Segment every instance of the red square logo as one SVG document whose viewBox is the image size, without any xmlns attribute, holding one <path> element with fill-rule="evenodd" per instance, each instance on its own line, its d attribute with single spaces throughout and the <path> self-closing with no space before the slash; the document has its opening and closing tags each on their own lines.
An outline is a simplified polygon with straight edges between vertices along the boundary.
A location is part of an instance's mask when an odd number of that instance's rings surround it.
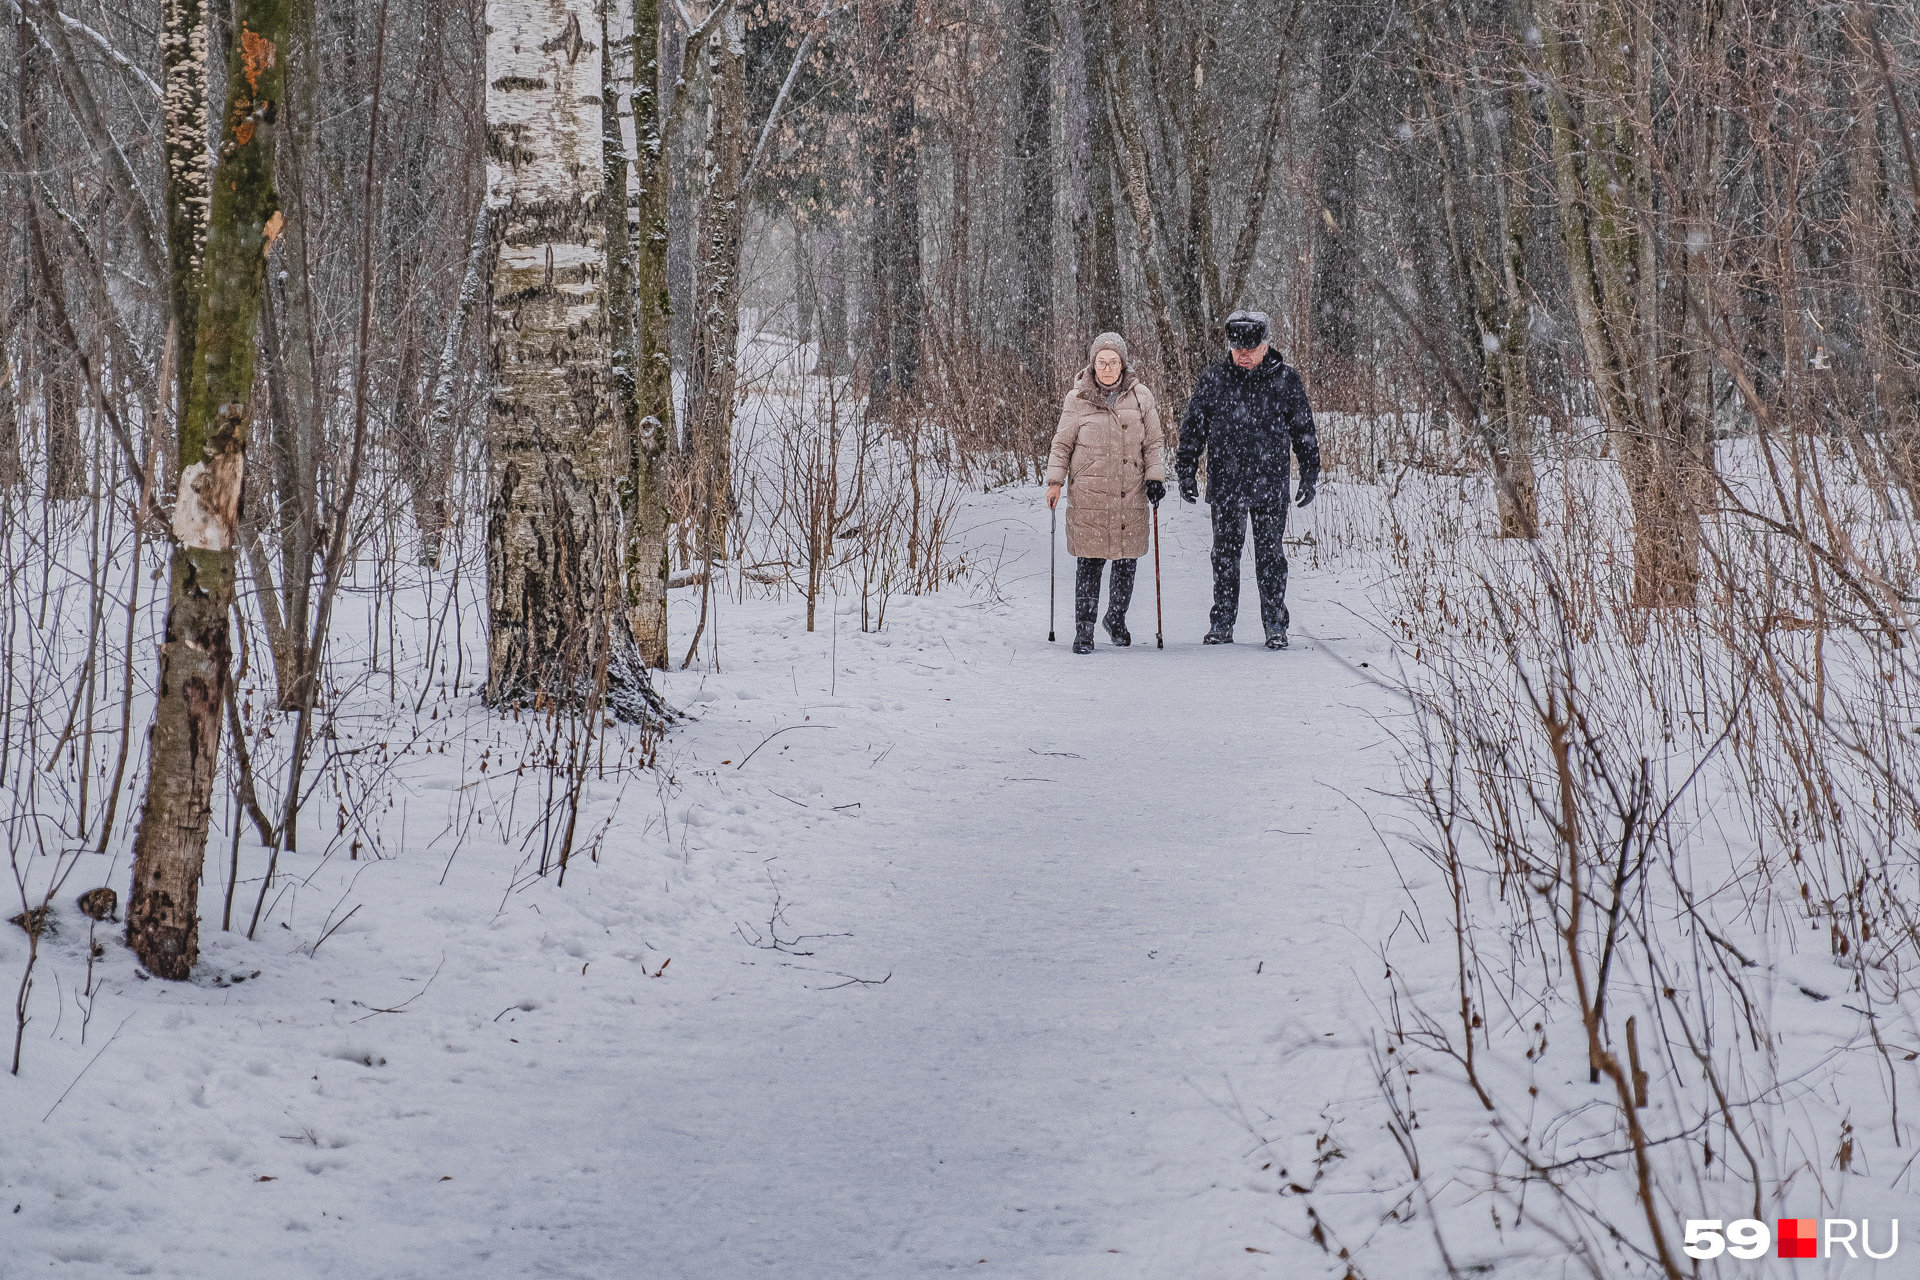
<svg viewBox="0 0 1920 1280">
<path fill-rule="evenodd" d="M 1818 1258 L 1818 1228 L 1816 1219 L 1777 1219 L 1777 1257 L 1784 1259 Z"/>
</svg>

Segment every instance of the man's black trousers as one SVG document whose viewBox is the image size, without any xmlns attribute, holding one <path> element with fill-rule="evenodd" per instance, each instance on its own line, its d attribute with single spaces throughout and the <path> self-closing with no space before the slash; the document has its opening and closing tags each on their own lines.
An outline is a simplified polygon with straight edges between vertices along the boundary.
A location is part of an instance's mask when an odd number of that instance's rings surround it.
<svg viewBox="0 0 1920 1280">
<path fill-rule="evenodd" d="M 1081 639 L 1092 639 L 1097 618 L 1103 571 L 1107 564 L 1106 559 L 1078 558 L 1076 577 L 1076 636 Z M 1133 559 L 1117 559 L 1112 561 L 1109 588 L 1109 606 L 1105 617 L 1109 627 L 1124 623 L 1134 586 L 1137 561 Z"/>
<path fill-rule="evenodd" d="M 1211 511 L 1213 538 L 1211 558 L 1214 578 L 1214 602 L 1209 619 L 1214 630 L 1230 631 L 1238 616 L 1240 589 L 1240 564 L 1250 520 L 1253 534 L 1255 570 L 1263 629 L 1269 633 L 1288 626 L 1289 614 L 1284 600 L 1288 573 L 1283 540 L 1287 509 L 1284 503 L 1270 507 L 1253 508 L 1213 505 Z"/>
</svg>

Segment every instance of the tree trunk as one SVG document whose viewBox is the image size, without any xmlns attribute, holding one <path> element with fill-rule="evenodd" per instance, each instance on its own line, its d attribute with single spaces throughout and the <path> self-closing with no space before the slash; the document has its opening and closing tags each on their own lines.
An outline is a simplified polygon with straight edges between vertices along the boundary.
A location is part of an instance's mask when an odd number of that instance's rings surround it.
<svg viewBox="0 0 1920 1280">
<path fill-rule="evenodd" d="M 816 301 L 812 246 L 809 239 L 808 225 L 802 218 L 796 217 L 793 222 L 793 243 L 795 322 L 794 339 L 802 347 L 814 340 Z"/>
<path fill-rule="evenodd" d="M 710 563 L 727 559 L 726 536 L 731 517 L 731 439 L 737 383 L 739 324 L 738 304 L 742 225 L 748 208 L 742 187 L 746 147 L 744 22 L 737 13 L 729 13 L 717 38 L 708 45 L 709 114 L 705 157 L 706 179 L 699 226 L 702 253 L 695 279 L 700 312 L 694 319 L 688 402 L 696 455 L 696 510 L 703 557 Z"/>
<path fill-rule="evenodd" d="M 1494 103 L 1499 86 L 1491 83 L 1475 61 L 1475 39 L 1464 10 L 1454 10 L 1460 27 L 1453 41 L 1436 42 L 1429 15 L 1417 15 L 1416 79 L 1435 132 L 1442 218 L 1451 271 L 1452 327 L 1479 365 L 1478 402 L 1464 409 L 1481 420 L 1494 477 L 1500 537 L 1533 538 L 1537 532 L 1537 500 L 1529 430 L 1531 403 L 1526 377 L 1527 299 L 1524 230 L 1526 153 L 1532 114 L 1518 67 L 1510 84 L 1505 145 L 1483 146 L 1478 135 L 1482 121 L 1498 118 Z M 1445 12 L 1438 16 L 1450 26 L 1456 19 Z"/>
<path fill-rule="evenodd" d="M 1652 244 L 1651 164 L 1648 155 L 1651 36 L 1645 15 L 1613 9 L 1613 0 L 1578 5 L 1578 56 L 1589 61 L 1575 65 L 1575 44 L 1553 24 L 1554 13 L 1541 14 L 1549 129 L 1563 246 L 1587 366 L 1606 427 L 1614 439 L 1633 516 L 1633 602 L 1640 607 L 1680 606 L 1694 601 L 1699 579 L 1699 447 L 1686 439 L 1684 422 L 1667 418 L 1660 387 L 1663 347 Z M 1578 93 L 1585 118 L 1575 118 L 1571 100 Z"/>
<path fill-rule="evenodd" d="M 1087 197 L 1090 227 L 1090 272 L 1083 286 L 1090 310 L 1086 320 L 1093 331 L 1089 339 L 1101 332 L 1124 332 L 1125 321 L 1115 192 L 1117 176 L 1113 136 L 1104 77 L 1104 51 L 1111 36 L 1107 0 L 1096 0 L 1086 5 L 1085 89 L 1087 112 Z"/>
<path fill-rule="evenodd" d="M 603 696 L 616 715 L 637 723 L 659 708 L 623 615 L 619 519 L 624 465 L 607 296 L 607 231 L 600 22 L 597 0 L 491 0 L 487 16 L 488 201 L 495 244 L 489 330 L 496 379 L 488 423 L 489 678 L 483 697 L 493 707 L 548 702 L 590 708 Z"/>
<path fill-rule="evenodd" d="M 666 130 L 658 0 L 632 0 L 633 89 L 631 110 L 635 140 L 636 215 L 632 227 L 636 300 L 628 439 L 627 536 L 625 572 L 629 629 L 646 665 L 664 668 L 669 660 L 667 602 L 669 518 L 666 469 L 675 432 L 672 381 L 671 301 L 668 274 L 670 236 Z"/>
<path fill-rule="evenodd" d="M 20 444 L 20 407 L 23 402 L 23 365 L 15 356 L 19 348 L 14 332 L 8 332 L 0 336 L 0 490 L 10 490 L 20 487 L 24 480 Z"/>
<path fill-rule="evenodd" d="M 168 247 L 169 299 L 175 337 L 174 369 L 193 368 L 193 347 L 198 335 L 197 311 L 200 288 L 201 255 L 205 245 L 214 156 L 207 145 L 210 67 L 208 44 L 213 34 L 203 0 L 162 0 L 163 23 L 160 38 L 167 119 L 164 184 Z M 176 418 L 184 415 L 188 379 L 178 378 L 174 389 Z"/>
<path fill-rule="evenodd" d="M 1167 405 L 1176 408 L 1184 402 L 1193 382 L 1190 367 L 1173 322 L 1171 306 L 1156 250 L 1155 194 L 1149 185 L 1147 148 L 1139 121 L 1133 86 L 1128 42 L 1114 44 L 1103 75 L 1124 179 L 1124 188 L 1135 229 L 1135 251 L 1148 291 L 1149 306 L 1155 325 Z"/>
<path fill-rule="evenodd" d="M 197 897 L 217 761 L 230 655 L 228 624 L 233 605 L 239 509 L 254 380 L 255 336 L 268 255 L 282 223 L 274 185 L 274 119 L 283 91 L 289 0 L 237 0 L 217 171 L 198 262 L 192 362 L 182 368 L 184 410 L 178 421 L 179 491 L 173 519 L 174 548 L 148 767 L 148 787 L 134 847 L 133 884 L 127 911 L 129 943 L 148 970 L 163 978 L 186 979 L 197 958 Z M 163 46 L 203 57 L 208 44 L 203 12 L 174 0 Z M 168 99 L 168 150 L 188 158 L 205 137 L 194 133 L 193 101 Z M 194 22 L 194 28 L 176 29 L 175 20 Z"/>
<path fill-rule="evenodd" d="M 817 361 L 812 373 L 822 376 L 844 376 L 851 367 L 847 303 L 846 228 L 838 217 L 830 215 L 822 233 L 825 243 L 819 280 L 819 319 L 820 343 Z"/>
<path fill-rule="evenodd" d="M 870 11 L 868 38 L 872 67 L 869 193 L 872 203 L 872 283 L 867 320 L 870 361 L 870 402 L 876 411 L 885 415 L 908 403 L 906 398 L 918 378 L 921 311 L 921 259 L 915 91 L 917 75 L 914 0 L 892 0 Z"/>
<path fill-rule="evenodd" d="M 1339 232 L 1318 221 L 1314 255 L 1312 347 L 1317 368 L 1316 393 L 1330 409 L 1357 410 L 1361 399 L 1360 370 L 1372 364 L 1360 347 L 1360 288 L 1365 276 L 1359 259 L 1361 236 L 1357 217 L 1362 131 L 1366 123 L 1364 94 L 1360 90 L 1360 57 L 1369 44 L 1367 24 L 1349 3 L 1328 6 L 1319 71 L 1320 127 L 1315 185 L 1321 207 Z"/>
<path fill-rule="evenodd" d="M 78 372 L 46 298 L 53 293 L 64 299 L 65 281 L 59 258 L 43 251 L 46 219 L 38 176 L 42 163 L 40 140 L 47 124 L 46 53 L 31 32 L 25 7 L 21 7 L 16 21 L 18 136 L 23 167 L 24 207 L 29 241 L 35 248 L 27 263 L 28 289 L 35 323 L 29 331 L 37 348 L 45 464 L 45 494 L 49 500 L 71 500 L 85 493 L 85 467 L 78 412 Z"/>
<path fill-rule="evenodd" d="M 1052 135 L 1051 16 L 1049 0 L 1020 0 L 1015 38 L 1015 153 L 1013 158 L 1020 211 L 1017 222 L 1015 319 L 1024 369 L 1037 387 L 1049 387 L 1053 380 L 1054 333 L 1053 276 L 1054 169 L 1051 152 Z"/>
</svg>

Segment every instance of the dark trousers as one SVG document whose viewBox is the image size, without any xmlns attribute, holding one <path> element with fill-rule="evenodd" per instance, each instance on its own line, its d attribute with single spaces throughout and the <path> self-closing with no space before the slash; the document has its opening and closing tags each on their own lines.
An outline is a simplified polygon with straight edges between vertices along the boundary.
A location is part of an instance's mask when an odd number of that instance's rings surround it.
<svg viewBox="0 0 1920 1280">
<path fill-rule="evenodd" d="M 1079 638 L 1092 639 L 1098 611 L 1102 573 L 1108 561 L 1084 557 L 1077 560 L 1075 603 L 1076 632 Z M 1112 562 L 1109 586 L 1109 605 L 1105 619 L 1109 626 L 1124 622 L 1134 586 L 1137 561 L 1133 559 L 1117 559 Z"/>
<path fill-rule="evenodd" d="M 1213 539 L 1211 557 L 1214 580 L 1214 603 L 1209 617 L 1213 628 L 1231 630 L 1238 616 L 1240 590 L 1240 564 L 1250 517 L 1253 534 L 1256 579 L 1263 627 L 1268 632 L 1288 626 L 1289 614 L 1284 601 L 1288 572 L 1283 540 L 1287 506 L 1280 504 L 1272 507 L 1252 509 L 1215 505 L 1211 509 Z"/>
</svg>

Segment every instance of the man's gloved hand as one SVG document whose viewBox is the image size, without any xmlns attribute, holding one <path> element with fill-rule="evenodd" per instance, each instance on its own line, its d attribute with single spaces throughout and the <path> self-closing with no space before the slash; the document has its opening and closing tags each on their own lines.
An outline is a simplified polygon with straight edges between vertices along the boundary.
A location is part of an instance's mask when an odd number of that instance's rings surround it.
<svg viewBox="0 0 1920 1280">
<path fill-rule="evenodd" d="M 1197 477 L 1182 476 L 1179 481 L 1179 490 L 1181 498 L 1188 503 L 1196 503 L 1198 498 Z"/>
<path fill-rule="evenodd" d="M 1312 503 L 1316 495 L 1317 485 L 1317 480 L 1303 480 L 1298 488 L 1297 497 L 1297 506 L 1303 508 Z"/>
<path fill-rule="evenodd" d="M 1146 494 L 1151 504 L 1157 507 L 1164 497 L 1166 489 L 1164 481 L 1148 480 L 1145 485 Z"/>
</svg>

